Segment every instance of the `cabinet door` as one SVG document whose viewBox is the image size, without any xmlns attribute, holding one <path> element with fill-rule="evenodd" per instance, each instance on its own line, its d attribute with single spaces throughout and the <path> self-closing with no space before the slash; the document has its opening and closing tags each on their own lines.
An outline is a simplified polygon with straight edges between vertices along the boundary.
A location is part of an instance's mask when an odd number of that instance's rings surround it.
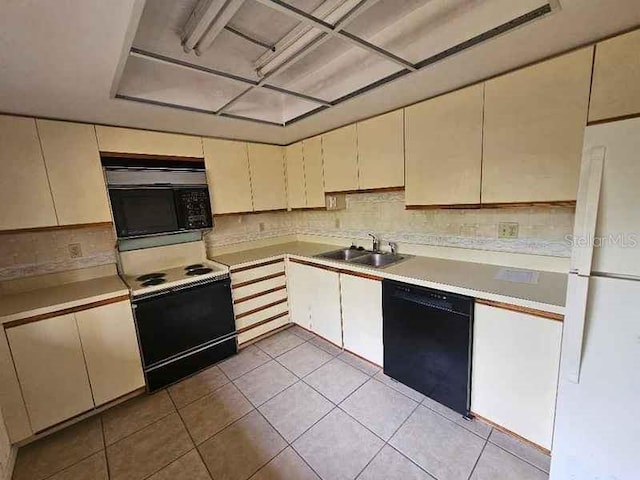
<svg viewBox="0 0 640 480">
<path fill-rule="evenodd" d="M 35 120 L 31 118 L 16 117 L 0 115 L 0 167 L 2 171 L 0 179 L 0 230 L 5 230 L 52 226 L 57 225 L 57 220 L 39 140 Z"/>
<path fill-rule="evenodd" d="M 35 433 L 91 409 L 94 405 L 75 318 L 73 314 L 68 314 L 18 326 L 7 329 L 7 334 L 19 380 L 32 427 Z"/>
<path fill-rule="evenodd" d="M 555 410 L 562 332 L 562 322 L 480 304 L 475 305 L 472 371 L 472 393 L 471 408 L 473 412 L 547 449 L 551 447 Z"/>
<path fill-rule="evenodd" d="M 304 162 L 302 142 L 298 142 L 285 148 L 286 165 L 287 187 L 288 206 L 291 208 L 303 208 L 307 207 L 305 181 Z"/>
<path fill-rule="evenodd" d="M 324 173 L 324 188 L 325 192 L 352 191 L 358 189 L 357 144 L 357 132 L 356 125 L 352 124 L 330 132 L 322 136 L 323 159 Z"/>
<path fill-rule="evenodd" d="M 312 273 L 315 268 L 294 262 L 288 261 L 286 266 L 287 270 L 286 276 L 287 280 L 287 287 L 289 306 L 289 314 L 291 321 L 309 330 L 311 329 L 311 301 L 314 293 Z"/>
<path fill-rule="evenodd" d="M 274 210 L 287 208 L 287 197 L 284 167 L 283 148 L 277 146 L 261 144 L 252 144 L 250 143 L 248 147 L 249 151 L 249 158 L 252 186 L 254 211 Z"/>
<path fill-rule="evenodd" d="M 96 125 L 96 131 L 100 152 L 135 154 L 203 158 L 202 141 L 201 137 L 177 134 Z"/>
<path fill-rule="evenodd" d="M 483 85 L 476 85 L 420 103 L 405 109 L 406 157 L 406 188 L 405 197 L 407 205 L 447 205 L 480 204 L 480 196 L 482 153 L 483 103 Z"/>
<path fill-rule="evenodd" d="M 341 274 L 340 279 L 344 348 L 380 366 L 383 366 L 383 328 L 382 305 L 382 281 L 357 277 L 352 275 Z"/>
<path fill-rule="evenodd" d="M 106 187 L 99 155 L 95 132 L 93 125 L 46 120 L 36 120 L 59 225 L 66 225 L 87 223 L 110 222 L 111 218 Z"/>
<path fill-rule="evenodd" d="M 405 163 L 403 114 L 402 109 L 361 122 L 357 124 L 357 142 L 358 154 L 359 190 L 405 186 Z"/>
<path fill-rule="evenodd" d="M 253 204 L 247 147 L 247 143 L 213 139 L 203 139 L 204 150 L 207 175 L 211 191 L 212 210 L 214 214 L 221 214 L 253 211 Z"/>
<path fill-rule="evenodd" d="M 322 140 L 319 136 L 302 141 L 303 148 L 306 192 L 306 206 L 310 208 L 320 208 L 325 207 L 325 202 L 323 178 Z"/>
<path fill-rule="evenodd" d="M 594 66 L 589 114 L 589 121 L 593 121 L 640 113 L 640 29 L 602 42 L 596 45 Z"/>
<path fill-rule="evenodd" d="M 95 405 L 101 405 L 133 391 L 145 385 L 136 332 L 130 302 L 124 301 L 82 311 L 75 313 Z"/>
<path fill-rule="evenodd" d="M 339 273 L 319 268 L 311 267 L 310 282 L 306 285 L 312 295 L 311 308 L 311 330 L 321 336 L 333 343 L 341 347 L 343 346 L 342 335 L 342 328 L 340 298 L 340 284 Z"/>
<path fill-rule="evenodd" d="M 566 201 L 576 201 L 584 131 L 586 123 L 593 50 L 592 46 L 485 82 L 485 103 L 482 180 L 482 203 L 494 203 Z"/>
</svg>

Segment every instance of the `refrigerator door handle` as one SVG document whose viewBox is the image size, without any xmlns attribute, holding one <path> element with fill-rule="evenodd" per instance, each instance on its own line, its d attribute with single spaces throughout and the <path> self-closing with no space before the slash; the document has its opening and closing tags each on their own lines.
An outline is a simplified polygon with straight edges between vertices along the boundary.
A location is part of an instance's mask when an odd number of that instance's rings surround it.
<svg viewBox="0 0 640 480">
<path fill-rule="evenodd" d="M 589 284 L 590 277 L 581 276 L 576 274 L 570 274 L 568 281 L 568 292 L 563 331 L 561 370 L 561 375 L 568 381 L 574 383 L 579 383 L 585 327 L 587 315 Z"/>
<path fill-rule="evenodd" d="M 583 156 L 577 199 L 571 265 L 571 271 L 583 275 L 590 275 L 594 250 L 594 241 L 596 230 L 597 218 L 606 149 L 603 145 L 589 149 Z"/>
</svg>

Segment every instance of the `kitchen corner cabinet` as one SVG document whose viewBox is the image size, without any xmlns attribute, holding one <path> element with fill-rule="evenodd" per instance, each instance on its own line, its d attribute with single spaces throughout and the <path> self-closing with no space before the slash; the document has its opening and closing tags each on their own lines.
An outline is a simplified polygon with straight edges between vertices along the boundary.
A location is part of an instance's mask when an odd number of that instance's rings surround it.
<svg viewBox="0 0 640 480">
<path fill-rule="evenodd" d="M 383 363 L 383 324 L 382 301 L 382 284 L 380 280 L 369 279 L 347 274 L 340 274 L 341 303 L 342 311 L 344 348 L 382 367 Z"/>
<path fill-rule="evenodd" d="M 95 125 L 100 152 L 146 155 L 203 158 L 203 150 L 201 137 L 126 128 Z"/>
<path fill-rule="evenodd" d="M 306 206 L 310 208 L 321 208 L 325 207 L 325 201 L 323 175 L 323 164 L 322 141 L 321 137 L 317 136 L 302 141 L 303 148 L 306 194 Z"/>
<path fill-rule="evenodd" d="M 423 102 L 405 109 L 406 161 L 406 183 L 405 200 L 407 205 L 412 206 L 480 204 L 482 156 L 483 101 L 484 85 L 480 84 Z"/>
<path fill-rule="evenodd" d="M 596 121 L 630 115 L 640 114 L 640 29 L 596 44 L 590 105 L 589 110 L 589 121 Z"/>
<path fill-rule="evenodd" d="M 249 143 L 248 150 L 253 198 L 253 207 L 254 211 L 276 210 L 287 208 L 287 194 L 285 177 L 284 156 L 284 148 L 278 146 L 262 144 Z"/>
<path fill-rule="evenodd" d="M 130 302 L 123 301 L 81 311 L 75 314 L 95 405 L 99 406 L 144 386 L 145 381 L 142 369 L 137 337 Z"/>
<path fill-rule="evenodd" d="M 93 125 L 36 119 L 36 123 L 39 135 L 59 225 L 68 225 L 88 223 L 111 222 L 111 215 L 95 132 Z"/>
<path fill-rule="evenodd" d="M 472 388 L 471 411 L 547 449 L 551 448 L 555 411 L 562 332 L 562 322 L 476 303 L 475 309 L 472 372 Z"/>
<path fill-rule="evenodd" d="M 357 123 L 358 179 L 358 188 L 361 190 L 398 187 L 404 186 L 405 180 L 403 109 L 385 114 Z"/>
<path fill-rule="evenodd" d="M 29 118 L 0 115 L 0 167 L 2 171 L 0 178 L 0 230 L 6 230 L 54 226 L 58 224 L 53 200 L 49 186 L 45 164 L 40 145 L 35 119 Z"/>
<path fill-rule="evenodd" d="M 339 273 L 333 271 L 289 261 L 287 267 L 287 278 L 289 298 L 290 317 L 293 322 L 313 332 L 335 344 L 342 347 L 342 326 L 340 302 L 340 282 Z"/>
<path fill-rule="evenodd" d="M 203 142 L 206 170 L 211 194 L 212 210 L 214 214 L 223 214 L 253 211 L 253 205 L 251 181 L 247 144 L 241 142 L 204 138 Z"/>
<path fill-rule="evenodd" d="M 323 163 L 324 177 L 324 188 L 325 192 L 353 191 L 359 188 L 358 180 L 357 137 L 357 129 L 355 123 L 327 133 L 322 136 Z"/>
<path fill-rule="evenodd" d="M 285 148 L 287 187 L 288 207 L 292 208 L 303 208 L 307 207 L 305 179 L 303 149 L 302 141 L 294 144 L 290 145 Z"/>
<path fill-rule="evenodd" d="M 80 338 L 74 314 L 67 314 L 6 329 L 7 335 L 31 425 L 34 432 L 38 432 L 57 423 L 89 410 L 93 407 L 93 400 L 84 360 Z"/>
<path fill-rule="evenodd" d="M 485 82 L 484 127 L 482 176 L 482 203 L 498 203 L 568 201 L 576 201 L 584 129 L 586 124 L 593 53 L 593 47 L 579 50 Z"/>
</svg>

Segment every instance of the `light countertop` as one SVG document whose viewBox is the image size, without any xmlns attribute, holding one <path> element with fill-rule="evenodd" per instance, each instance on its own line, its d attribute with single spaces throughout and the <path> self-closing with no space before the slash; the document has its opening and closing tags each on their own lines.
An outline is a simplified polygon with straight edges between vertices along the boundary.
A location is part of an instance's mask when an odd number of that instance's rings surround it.
<svg viewBox="0 0 640 480">
<path fill-rule="evenodd" d="M 518 283 L 495 279 L 501 268 L 512 268 L 493 265 L 420 256 L 413 256 L 406 260 L 383 269 L 377 269 L 324 259 L 314 258 L 315 255 L 340 248 L 334 245 L 304 242 L 291 242 L 212 257 L 212 260 L 228 265 L 233 268 L 287 255 L 324 265 L 371 274 L 384 278 L 411 283 L 491 301 L 507 303 L 554 313 L 564 314 L 564 309 L 567 284 L 567 274 L 552 272 L 538 271 L 538 283 Z"/>
<path fill-rule="evenodd" d="M 0 323 L 13 321 L 76 307 L 129 294 L 129 290 L 116 274 L 102 277 L 33 290 L 15 294 L 0 296 Z"/>
</svg>

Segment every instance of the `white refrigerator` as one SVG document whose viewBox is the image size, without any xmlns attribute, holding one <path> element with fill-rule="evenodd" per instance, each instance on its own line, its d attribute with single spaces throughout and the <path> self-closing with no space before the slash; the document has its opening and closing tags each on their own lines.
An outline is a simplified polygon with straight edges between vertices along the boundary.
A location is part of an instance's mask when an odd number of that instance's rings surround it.
<svg viewBox="0 0 640 480">
<path fill-rule="evenodd" d="M 575 225 L 562 348 L 559 384 L 550 476 L 550 480 L 640 480 L 640 118 L 586 127 Z"/>
</svg>

